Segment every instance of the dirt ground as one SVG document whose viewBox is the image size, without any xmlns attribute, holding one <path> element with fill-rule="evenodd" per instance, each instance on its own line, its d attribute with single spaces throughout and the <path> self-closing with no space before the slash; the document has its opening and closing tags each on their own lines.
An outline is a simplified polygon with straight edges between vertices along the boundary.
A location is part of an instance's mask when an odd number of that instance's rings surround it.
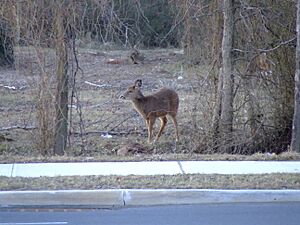
<svg viewBox="0 0 300 225">
<path fill-rule="evenodd" d="M 227 160 L 244 159 L 244 156 L 213 156 L 209 157 L 197 154 L 201 145 L 201 139 L 212 117 L 213 102 L 211 98 L 213 90 L 208 89 L 213 85 L 208 85 L 209 79 L 205 68 L 187 68 L 182 62 L 183 55 L 176 49 L 164 49 L 144 50 L 140 51 L 145 57 L 144 63 L 134 64 L 129 61 L 130 50 L 110 50 L 80 48 L 77 53 L 80 68 L 76 77 L 76 88 L 78 99 L 73 98 L 73 105 L 69 105 L 72 117 L 69 146 L 65 156 L 60 158 L 41 156 L 41 150 L 38 145 L 37 122 L 37 116 L 36 109 L 38 100 L 37 96 L 38 84 L 43 74 L 47 74 L 48 91 L 52 97 L 56 89 L 53 85 L 55 66 L 53 62 L 54 53 L 49 49 L 37 50 L 23 47 L 18 55 L 17 69 L 0 68 L 0 161 L 4 162 L 25 161 L 87 161 L 100 160 L 104 161 L 115 160 L 151 160 L 186 159 L 222 159 Z M 143 79 L 142 89 L 145 94 L 149 94 L 164 86 L 170 87 L 177 91 L 180 99 L 180 103 L 178 115 L 178 123 L 180 135 L 180 141 L 175 146 L 174 128 L 172 123 L 168 123 L 159 142 L 150 146 L 147 142 L 147 132 L 144 121 L 134 110 L 130 102 L 123 101 L 118 97 L 137 79 Z M 289 154 L 282 157 L 271 155 L 262 155 L 261 159 L 265 160 L 272 159 L 299 159 L 299 154 Z M 75 63 L 70 66 L 70 71 L 75 71 Z M 154 133 L 157 132 L 159 121 L 157 121 Z M 79 116 L 80 109 L 82 113 L 82 123 Z M 202 102 L 200 96 L 206 96 Z M 79 124 L 83 125 L 81 130 Z"/>
</svg>

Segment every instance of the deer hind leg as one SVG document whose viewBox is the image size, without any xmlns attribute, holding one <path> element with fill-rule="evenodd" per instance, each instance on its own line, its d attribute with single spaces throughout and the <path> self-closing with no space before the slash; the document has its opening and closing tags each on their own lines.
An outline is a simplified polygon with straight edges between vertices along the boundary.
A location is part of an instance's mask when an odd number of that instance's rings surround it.
<svg viewBox="0 0 300 225">
<path fill-rule="evenodd" d="M 149 116 L 146 120 L 146 122 L 148 130 L 148 143 L 151 143 L 153 130 L 153 126 L 155 122 L 156 118 L 152 116 Z"/>
<path fill-rule="evenodd" d="M 176 142 L 180 141 L 179 140 L 178 127 L 176 116 L 176 114 L 172 114 L 170 115 L 174 125 L 175 129 L 175 134 Z"/>
<path fill-rule="evenodd" d="M 167 119 L 165 115 L 164 117 L 159 117 L 161 124 L 160 125 L 160 129 L 156 137 L 156 140 L 154 141 L 158 141 L 158 140 L 162 133 L 167 123 Z"/>
</svg>

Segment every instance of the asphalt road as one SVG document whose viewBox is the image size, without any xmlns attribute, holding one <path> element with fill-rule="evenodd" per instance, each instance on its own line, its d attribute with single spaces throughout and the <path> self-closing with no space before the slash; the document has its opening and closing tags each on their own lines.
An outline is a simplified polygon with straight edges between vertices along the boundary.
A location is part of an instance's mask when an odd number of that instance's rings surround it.
<svg viewBox="0 0 300 225">
<path fill-rule="evenodd" d="M 66 224 L 77 225 L 149 225 L 300 225 L 300 202 L 297 203 L 262 203 L 216 204 L 186 205 L 160 206 L 156 207 L 123 208 L 119 209 L 84 210 L 82 211 L 50 211 L 46 210 L 37 212 L 31 211 L 19 211 L 13 210 L 0 211 L 0 225 L 62 225 Z"/>
</svg>

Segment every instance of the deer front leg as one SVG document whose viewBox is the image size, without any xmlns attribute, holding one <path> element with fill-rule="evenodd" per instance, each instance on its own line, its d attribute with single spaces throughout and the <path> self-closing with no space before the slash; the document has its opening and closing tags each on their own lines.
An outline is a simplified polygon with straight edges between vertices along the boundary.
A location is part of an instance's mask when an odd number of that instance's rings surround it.
<svg viewBox="0 0 300 225">
<path fill-rule="evenodd" d="M 147 118 L 146 121 L 148 129 L 148 143 L 150 144 L 152 139 L 153 127 L 153 126 L 155 122 L 155 117 L 150 116 L 150 117 Z"/>
</svg>

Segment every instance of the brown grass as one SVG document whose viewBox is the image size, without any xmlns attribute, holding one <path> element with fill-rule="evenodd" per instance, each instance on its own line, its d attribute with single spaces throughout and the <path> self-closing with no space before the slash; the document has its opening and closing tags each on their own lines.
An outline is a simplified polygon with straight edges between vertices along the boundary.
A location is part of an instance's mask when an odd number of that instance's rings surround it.
<svg viewBox="0 0 300 225">
<path fill-rule="evenodd" d="M 247 161 L 300 161 L 300 154 L 292 152 L 286 152 L 278 155 L 276 154 L 260 154 L 260 153 L 252 155 L 241 155 L 219 154 L 210 154 L 208 155 L 202 154 L 140 154 L 138 153 L 133 155 L 125 156 L 119 156 L 115 154 L 106 154 L 94 156 L 51 156 L 35 156 L 31 157 L 19 155 L 17 156 L 13 154 L 9 155 L 9 154 L 0 155 L 0 163 L 11 163 L 48 162 L 112 162 L 135 161 L 195 161 L 199 160 L 210 161 L 216 160 L 217 161 L 236 161 L 240 160 Z"/>
<path fill-rule="evenodd" d="M 113 189 L 124 188 L 128 189 L 135 188 L 135 189 L 150 188 L 159 189 L 157 188 L 194 189 L 300 189 L 300 176 L 297 174 L 264 174 L 262 175 L 195 175 L 153 176 L 92 176 L 82 177 L 78 176 L 74 177 L 59 177 L 51 178 L 47 177 L 35 178 L 16 178 L 0 177 L 0 191 L 11 190 L 65 190 L 78 189 L 82 190 L 99 189 Z"/>
</svg>

